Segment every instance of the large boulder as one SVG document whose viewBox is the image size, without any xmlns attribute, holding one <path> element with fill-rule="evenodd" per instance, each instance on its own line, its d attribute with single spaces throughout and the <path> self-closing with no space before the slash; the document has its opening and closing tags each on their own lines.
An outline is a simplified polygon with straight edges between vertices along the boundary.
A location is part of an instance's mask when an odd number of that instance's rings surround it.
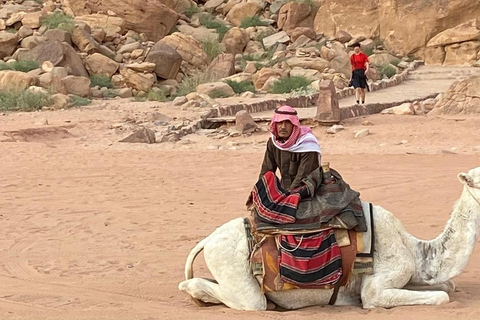
<svg viewBox="0 0 480 320">
<path fill-rule="evenodd" d="M 439 33 L 427 42 L 427 47 L 433 47 L 450 45 L 455 43 L 459 43 L 469 41 L 476 41 L 480 40 L 480 30 L 477 25 L 477 20 L 473 18 L 473 20 L 466 22 L 454 27 Z"/>
<path fill-rule="evenodd" d="M 96 74 L 108 76 L 110 79 L 119 67 L 119 64 L 113 60 L 103 55 L 98 53 L 94 53 L 93 55 L 88 56 L 85 62 L 86 69 L 88 70 L 91 75 Z"/>
<path fill-rule="evenodd" d="M 112 11 L 125 20 L 125 25 L 126 29 L 131 29 L 139 33 L 145 33 L 150 41 L 157 41 L 166 36 L 177 23 L 179 16 L 172 8 L 176 7 L 176 2 L 171 0 L 158 0 L 154 1 L 148 0 L 137 0 L 133 1 L 127 0 L 104 0 L 100 1 L 94 0 L 62 0 L 62 4 L 68 7 L 75 16 L 88 15 L 94 13 Z"/>
<path fill-rule="evenodd" d="M 12 55 L 15 50 L 17 43 L 19 39 L 16 35 L 9 32 L 4 31 L 0 31 L 0 59 L 2 59 L 6 57 Z"/>
<path fill-rule="evenodd" d="M 311 6 L 305 3 L 288 2 L 280 9 L 278 17 L 277 24 L 279 28 L 286 31 L 294 29 L 300 25 L 302 21 L 306 19 L 311 13 Z"/>
<path fill-rule="evenodd" d="M 213 95 L 215 98 L 215 95 L 226 96 L 230 97 L 231 96 L 235 95 L 235 94 L 233 90 L 227 83 L 221 82 L 210 82 L 212 83 L 207 83 L 198 85 L 196 88 L 196 92 L 201 94 L 205 94 L 211 96 Z"/>
<path fill-rule="evenodd" d="M 182 56 L 174 49 L 168 45 L 164 43 L 159 42 L 152 47 L 145 60 L 145 61 L 150 62 L 155 64 L 154 72 L 160 77 L 164 79 L 175 79 L 181 65 L 182 60 Z"/>
<path fill-rule="evenodd" d="M 446 114 L 450 115 L 461 114 L 480 114 L 480 76 L 476 75 L 452 84 L 445 94 L 443 94 L 439 101 L 435 104 L 435 108 L 431 112 L 434 114 Z"/>
<path fill-rule="evenodd" d="M 458 43 L 451 45 L 445 47 L 445 59 L 443 65 L 461 65 L 470 66 L 476 63 L 478 59 L 478 53 L 480 50 L 480 41 L 468 41 L 466 42 Z"/>
<path fill-rule="evenodd" d="M 203 69 L 209 64 L 209 60 L 207 54 L 203 51 L 201 42 L 191 36 L 187 35 L 177 32 L 176 32 L 171 35 L 167 36 L 158 42 L 165 44 L 173 48 L 181 55 L 182 59 L 196 68 Z"/>
<path fill-rule="evenodd" d="M 242 53 L 245 47 L 249 41 L 248 33 L 242 28 L 234 27 L 227 31 L 222 41 L 225 47 L 225 52 L 235 54 Z"/>
<path fill-rule="evenodd" d="M 226 16 L 226 20 L 227 20 L 235 26 L 239 26 L 244 19 L 247 18 L 251 17 L 257 14 L 260 10 L 261 9 L 259 5 L 253 2 L 244 2 L 237 4 L 230 10 Z"/>
<path fill-rule="evenodd" d="M 92 54 L 99 51 L 99 44 L 93 39 L 92 35 L 85 30 L 84 30 L 80 28 L 77 28 L 73 31 L 72 36 L 72 42 L 76 45 L 79 50 L 88 54 Z"/>
<path fill-rule="evenodd" d="M 229 53 L 225 53 L 217 56 L 210 64 L 207 69 L 207 73 L 213 78 L 224 78 L 235 74 L 235 58 L 234 54 Z"/>
<path fill-rule="evenodd" d="M 50 61 L 55 66 L 59 65 L 64 59 L 64 48 L 61 42 L 57 41 L 50 41 L 41 43 L 34 47 L 31 51 L 32 58 L 36 61 L 41 65 L 44 61 Z"/>
<path fill-rule="evenodd" d="M 67 92 L 67 93 L 75 95 L 84 97 L 89 96 L 90 92 L 90 86 L 91 82 L 89 78 L 70 75 L 61 79 L 61 81 L 65 87 Z"/>
<path fill-rule="evenodd" d="M 25 13 L 25 14 L 22 19 L 22 25 L 27 27 L 34 28 L 38 28 L 41 26 L 41 22 L 42 18 L 46 16 L 45 12 L 41 11 L 36 11 L 38 12 Z"/>
<path fill-rule="evenodd" d="M 27 73 L 16 71 L 5 70 L 0 72 L 0 91 L 7 90 L 25 90 L 32 85 L 35 84 L 36 79 L 32 76 Z"/>
<path fill-rule="evenodd" d="M 155 74 L 151 73 L 138 73 L 128 68 L 123 68 L 120 72 L 124 79 L 126 84 L 130 87 L 137 90 L 142 91 L 148 91 L 154 84 L 156 79 Z"/>
<path fill-rule="evenodd" d="M 326 69 L 325 68 L 329 67 L 329 62 L 326 60 L 322 58 L 299 57 L 298 57 L 294 57 L 287 60 L 286 61 L 287 65 L 292 68 L 297 67 L 301 67 L 301 68 L 318 70 L 318 71 L 322 72 Z"/>
<path fill-rule="evenodd" d="M 64 42 L 62 45 L 64 49 L 64 60 L 57 65 L 65 67 L 69 75 L 88 77 L 89 75 L 79 55 L 72 46 Z"/>
</svg>

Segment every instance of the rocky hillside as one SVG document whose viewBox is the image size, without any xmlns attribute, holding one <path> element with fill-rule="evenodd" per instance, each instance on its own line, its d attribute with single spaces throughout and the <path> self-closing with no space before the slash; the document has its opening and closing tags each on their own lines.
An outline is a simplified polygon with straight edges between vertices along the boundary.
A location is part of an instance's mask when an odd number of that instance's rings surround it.
<svg viewBox="0 0 480 320">
<path fill-rule="evenodd" d="M 360 42 L 374 67 L 368 76 L 372 81 L 393 75 L 408 66 L 407 62 L 415 56 L 426 57 L 427 62 L 442 64 L 477 64 L 480 45 L 480 31 L 475 20 L 467 20 L 479 13 L 480 5 L 473 1 L 458 1 L 447 6 L 440 0 L 428 1 L 350 1 L 343 4 L 328 0 L 317 2 L 306 0 L 289 1 L 241 0 L 212 0 L 196 3 L 190 0 L 101 0 L 62 0 L 8 1 L 2 0 L 0 8 L 0 60 L 0 90 L 26 90 L 56 94 L 57 107 L 65 107 L 72 96 L 103 98 L 136 96 L 151 99 L 163 99 L 169 96 L 184 96 L 195 91 L 199 93 L 194 97 L 209 105 L 212 98 L 229 96 L 247 91 L 284 93 L 294 90 L 315 90 L 322 79 L 332 79 L 338 89 L 347 87 L 350 74 L 349 55 L 353 43 Z M 442 11 L 445 17 L 440 19 L 420 19 L 421 15 L 430 13 L 433 9 Z M 355 6 L 363 8 L 363 11 L 353 10 Z M 411 23 L 398 22 L 407 18 Z M 422 27 L 413 27 L 420 23 Z"/>
</svg>

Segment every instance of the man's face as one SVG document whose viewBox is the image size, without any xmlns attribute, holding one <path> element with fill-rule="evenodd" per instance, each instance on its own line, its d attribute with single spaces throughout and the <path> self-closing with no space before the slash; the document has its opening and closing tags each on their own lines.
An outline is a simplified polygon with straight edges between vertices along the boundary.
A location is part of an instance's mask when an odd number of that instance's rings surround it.
<svg viewBox="0 0 480 320">
<path fill-rule="evenodd" d="M 354 51 L 355 53 L 359 53 L 360 51 L 360 47 L 358 46 L 356 47 L 354 47 Z"/>
<path fill-rule="evenodd" d="M 293 125 L 290 121 L 286 120 L 285 121 L 279 122 L 276 123 L 276 127 L 277 133 L 279 138 L 288 139 L 291 134 L 293 130 Z"/>
</svg>

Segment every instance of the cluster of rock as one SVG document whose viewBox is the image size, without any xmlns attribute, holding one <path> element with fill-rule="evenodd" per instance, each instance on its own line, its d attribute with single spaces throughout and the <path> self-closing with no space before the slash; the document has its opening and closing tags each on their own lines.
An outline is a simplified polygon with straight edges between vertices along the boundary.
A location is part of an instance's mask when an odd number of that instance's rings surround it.
<svg viewBox="0 0 480 320">
<path fill-rule="evenodd" d="M 25 89 L 33 85 L 64 95 L 68 94 L 98 98 L 114 96 L 127 97 L 134 95 L 142 95 L 151 90 L 173 95 L 182 80 L 203 71 L 214 83 L 198 86 L 197 93 L 204 96 L 189 97 L 188 102 L 193 105 L 216 104 L 205 96 L 220 92 L 222 96 L 231 96 L 235 94 L 227 84 L 214 80 L 251 81 L 257 91 L 269 92 L 275 82 L 281 78 L 291 76 L 303 76 L 313 82 L 312 89 L 318 88 L 318 83 L 324 79 L 333 80 L 337 88 L 341 89 L 347 86 L 350 73 L 348 46 L 359 41 L 365 51 L 376 52 L 369 57 L 373 64 L 384 65 L 400 61 L 397 57 L 390 55 L 379 46 L 375 49 L 374 40 L 363 37 L 354 37 L 341 30 L 335 36 L 327 37 L 304 25 L 305 17 L 312 15 L 312 7 L 304 3 L 278 1 L 271 4 L 262 0 L 250 2 L 211 0 L 200 6 L 199 12 L 190 18 L 180 12 L 197 5 L 186 0 L 173 2 L 163 1 L 154 2 L 143 0 L 132 3 L 125 1 L 58 0 L 38 1 L 2 1 L 0 12 L 0 59 L 5 60 L 7 65 L 16 61 L 34 60 L 42 67 L 25 73 L 8 70 L 0 71 L 1 84 L 0 89 Z M 211 61 L 202 47 L 202 41 L 219 39 L 217 31 L 201 26 L 200 19 L 211 14 L 218 20 L 231 27 L 220 42 L 224 52 Z M 67 31 L 65 26 L 50 30 L 42 23 L 47 16 L 55 14 L 74 16 L 74 27 Z M 94 75 L 101 75 L 110 79 L 114 89 L 91 87 L 90 77 Z M 268 25 L 245 28 L 238 27 L 243 20 L 256 14 L 261 15 L 262 22 Z M 245 55 L 255 56 L 266 55 L 268 50 L 273 50 L 268 66 L 244 59 Z M 381 76 L 372 68 L 369 75 L 369 79 L 376 80 Z M 397 71 L 403 67 L 403 61 L 390 66 Z M 179 31 L 168 34 L 175 26 Z"/>
<path fill-rule="evenodd" d="M 463 80 L 453 83 L 445 93 L 439 95 L 433 109 L 428 115 L 437 115 L 448 114 L 452 115 L 461 114 L 480 114 L 480 76 L 472 76 Z"/>
</svg>

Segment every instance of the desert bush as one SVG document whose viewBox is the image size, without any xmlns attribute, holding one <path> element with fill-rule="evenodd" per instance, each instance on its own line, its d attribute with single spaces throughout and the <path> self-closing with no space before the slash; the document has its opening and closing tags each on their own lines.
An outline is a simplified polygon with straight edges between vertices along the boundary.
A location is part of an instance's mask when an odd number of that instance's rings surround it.
<svg viewBox="0 0 480 320">
<path fill-rule="evenodd" d="M 91 100 L 87 98 L 74 95 L 70 97 L 70 99 L 69 106 L 73 107 L 78 106 L 86 106 L 90 104 L 91 102 Z"/>
<path fill-rule="evenodd" d="M 255 88 L 252 82 L 247 80 L 241 81 L 242 82 L 238 82 L 231 80 L 226 80 L 225 82 L 231 87 L 236 94 L 238 94 L 249 91 L 251 92 L 255 92 Z"/>
<path fill-rule="evenodd" d="M 225 34 L 230 28 L 225 24 L 217 20 L 212 16 L 210 15 L 206 15 L 208 16 L 202 16 L 200 19 L 200 24 L 209 29 L 215 29 L 217 32 L 219 36 L 219 40 L 220 42 L 223 38 Z"/>
<path fill-rule="evenodd" d="M 296 76 L 292 77 L 286 77 L 282 78 L 274 83 L 272 90 L 273 93 L 278 93 L 276 94 L 285 93 L 289 93 L 294 90 L 307 87 L 310 85 L 311 81 L 305 77 L 301 76 Z"/>
<path fill-rule="evenodd" d="M 26 91 L 20 91 L 9 90 L 5 91 L 0 91 L 0 111 L 34 111 L 39 110 L 43 107 L 48 106 L 52 104 L 52 98 L 50 94 L 46 93 Z"/>
<path fill-rule="evenodd" d="M 91 82 L 90 86 L 93 87 L 97 86 L 101 88 L 104 87 L 108 88 L 109 89 L 113 88 L 113 85 L 110 78 L 107 76 L 105 75 L 95 74 L 90 77 Z"/>
<path fill-rule="evenodd" d="M 395 67 L 399 67 L 398 66 L 401 61 L 400 59 L 394 59 L 389 63 L 395 66 Z"/>
<path fill-rule="evenodd" d="M 49 29 L 55 29 L 57 28 L 65 30 L 71 32 L 73 32 L 75 25 L 73 18 L 69 16 L 59 12 L 54 13 L 46 16 L 41 19 L 42 26 L 43 25 L 44 25 Z"/>
<path fill-rule="evenodd" d="M 199 13 L 200 11 L 200 9 L 195 5 L 192 6 L 186 9 L 184 13 L 187 17 L 191 18 L 195 13 Z"/>
<path fill-rule="evenodd" d="M 214 99 L 221 98 L 226 98 L 230 96 L 228 95 L 222 91 L 220 90 L 213 90 L 209 95 L 210 97 Z"/>
<path fill-rule="evenodd" d="M 195 91 L 197 86 L 204 83 L 213 82 L 219 79 L 217 79 L 217 78 L 212 75 L 210 75 L 206 73 L 198 73 L 191 77 L 185 77 L 179 84 L 175 96 L 184 96 L 190 93 Z"/>
<path fill-rule="evenodd" d="M 17 71 L 28 72 L 32 70 L 38 69 L 40 67 L 38 62 L 34 60 L 23 60 L 21 61 L 17 61 L 12 63 L 12 69 Z"/>
<path fill-rule="evenodd" d="M 381 67 L 380 72 L 383 75 L 381 76 L 385 75 L 389 78 L 390 78 L 396 74 L 396 70 L 395 69 L 392 65 L 388 64 Z"/>
<path fill-rule="evenodd" d="M 208 38 L 202 41 L 202 47 L 208 57 L 211 61 L 217 57 L 217 56 L 223 52 L 222 46 L 219 42 L 219 41 L 209 38 Z"/>
<path fill-rule="evenodd" d="M 253 15 L 255 16 L 247 17 L 242 20 L 239 26 L 241 28 L 245 28 L 257 26 L 268 26 L 269 24 L 268 22 L 261 20 L 259 16 L 257 15 Z"/>
<path fill-rule="evenodd" d="M 7 64 L 2 62 L 0 62 L 0 71 L 5 70 L 10 70 L 26 72 L 39 68 L 39 63 L 33 60 L 24 60 L 22 61 L 16 61 L 12 63 Z"/>
</svg>

